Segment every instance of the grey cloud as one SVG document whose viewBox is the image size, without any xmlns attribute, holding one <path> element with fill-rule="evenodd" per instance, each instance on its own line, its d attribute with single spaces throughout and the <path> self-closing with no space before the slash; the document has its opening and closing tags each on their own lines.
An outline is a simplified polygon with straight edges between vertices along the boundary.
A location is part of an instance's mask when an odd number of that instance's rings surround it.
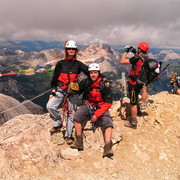
<svg viewBox="0 0 180 180">
<path fill-rule="evenodd" d="M 145 40 L 154 46 L 164 46 L 172 47 L 170 46 L 180 47 L 180 40 L 178 40 L 180 29 L 180 0 L 130 0 L 90 0 L 92 1 L 84 0 L 26 0 L 2 0 L 0 3 L 0 40 L 7 39 L 22 40 L 27 39 L 58 40 L 66 40 L 70 38 L 85 44 L 98 41 L 101 42 L 105 42 L 109 44 L 123 44 L 132 43 L 136 44 L 140 41 Z"/>
</svg>

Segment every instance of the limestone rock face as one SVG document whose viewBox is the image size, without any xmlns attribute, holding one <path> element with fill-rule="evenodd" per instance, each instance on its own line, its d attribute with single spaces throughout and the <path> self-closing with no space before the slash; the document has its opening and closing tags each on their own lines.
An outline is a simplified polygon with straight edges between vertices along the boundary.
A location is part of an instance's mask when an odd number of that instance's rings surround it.
<svg viewBox="0 0 180 180">
<path fill-rule="evenodd" d="M 0 95 L 0 100 L 1 98 L 0 105 L 0 113 L 1 111 L 0 118 L 0 124 L 2 124 L 7 121 L 13 118 L 18 115 L 23 114 L 27 114 L 31 113 L 28 109 L 23 106 L 20 105 L 20 102 L 13 98 L 12 97 L 1 94 Z M 12 108 L 15 107 L 16 107 L 17 105 L 17 108 Z"/>
<path fill-rule="evenodd" d="M 164 92 L 160 93 L 149 97 L 149 102 L 146 108 L 138 119 L 138 125 L 137 129 L 128 128 L 123 125 L 128 121 L 119 116 L 117 111 L 120 105 L 120 101 L 114 102 L 110 110 L 114 125 L 112 137 L 114 156 L 112 159 L 102 157 L 104 143 L 101 129 L 99 126 L 93 133 L 91 125 L 88 121 L 83 131 L 84 147 L 84 151 L 78 151 L 69 147 L 64 141 L 63 136 L 65 128 L 58 132 L 51 135 L 48 131 L 52 124 L 48 113 L 40 115 L 26 114 L 17 116 L 3 124 L 0 128 L 0 179 L 50 179 L 136 179 L 179 179 L 179 163 L 180 155 L 178 149 L 179 149 L 180 115 L 179 111 L 180 103 L 180 96 L 174 95 Z"/>
<path fill-rule="evenodd" d="M 16 96 L 14 95 L 18 94 L 19 90 L 23 87 L 19 87 L 21 86 L 17 84 L 19 83 L 15 80 L 11 79 L 8 80 L 3 82 L 2 80 L 0 83 L 0 92 L 3 94 L 9 94 L 9 96 Z"/>
<path fill-rule="evenodd" d="M 86 157 L 86 152 L 90 156 L 97 151 L 99 158 L 103 157 L 102 156 L 102 152 L 104 144 L 103 140 L 103 136 L 100 128 L 97 128 L 94 133 L 91 129 L 91 124 L 88 122 L 84 130 L 84 146 L 85 150 L 82 154 L 75 149 L 71 149 L 65 142 L 63 138 L 63 133 L 64 129 L 60 132 L 55 133 L 51 135 L 49 129 L 51 126 L 51 122 L 49 114 L 39 115 L 34 115 L 30 114 L 28 115 L 24 115 L 18 116 L 2 125 L 0 128 L 0 145 L 1 143 L 0 152 L 0 156 L 1 160 L 0 167 L 0 178 L 12 178 L 15 173 L 17 178 L 27 178 L 29 175 L 33 177 L 40 177 L 47 173 L 50 169 L 54 169 L 51 177 L 56 176 L 60 178 L 60 175 L 57 176 L 59 169 L 63 172 L 63 176 L 68 177 L 65 169 L 67 168 L 73 171 L 73 167 L 67 165 L 68 161 L 64 163 L 64 159 L 70 161 L 75 164 L 80 161 L 84 162 Z M 116 131 L 114 131 L 112 140 L 114 144 L 114 149 L 116 149 L 118 144 L 122 139 L 120 129 L 118 123 L 114 123 Z M 56 173 L 54 170 L 57 168 Z"/>
<path fill-rule="evenodd" d="M 33 114 L 44 114 L 44 112 L 42 107 L 36 104 L 31 101 L 27 100 L 26 100 L 21 103 Z"/>
<path fill-rule="evenodd" d="M 8 96 L 1 94 L 0 95 L 0 125 L 1 125 L 7 121 L 19 115 L 24 114 L 43 114 L 43 108 L 38 105 L 37 105 L 30 101 L 25 101 L 21 103 L 15 99 L 9 96 Z"/>
<path fill-rule="evenodd" d="M 78 56 L 78 60 L 79 60 L 87 64 L 88 65 L 95 62 L 99 64 L 101 68 L 101 72 L 114 72 L 116 75 L 117 73 L 117 71 L 115 63 L 118 61 L 119 61 L 119 53 L 116 51 L 110 48 L 110 46 L 104 44 L 98 45 L 94 45 L 94 44 L 85 48 L 80 51 L 79 50 Z"/>
</svg>

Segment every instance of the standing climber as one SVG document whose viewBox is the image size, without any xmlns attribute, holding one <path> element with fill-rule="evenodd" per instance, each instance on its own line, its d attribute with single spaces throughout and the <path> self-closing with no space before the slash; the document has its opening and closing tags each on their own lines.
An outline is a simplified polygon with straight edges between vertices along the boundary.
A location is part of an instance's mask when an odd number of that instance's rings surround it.
<svg viewBox="0 0 180 180">
<path fill-rule="evenodd" d="M 126 46 L 125 45 L 124 52 L 120 61 L 121 64 L 132 64 L 132 67 L 130 71 L 128 82 L 128 97 L 130 98 L 131 110 L 131 114 L 132 118 L 129 123 L 124 126 L 129 127 L 136 128 L 137 126 L 137 116 L 138 110 L 137 106 L 138 102 L 138 96 L 140 92 L 143 87 L 143 85 L 139 85 L 137 82 L 137 78 L 140 72 L 141 67 L 143 63 L 143 59 L 144 59 L 148 56 L 147 53 L 149 49 L 149 46 L 147 42 L 141 42 L 140 44 L 139 42 L 137 53 L 134 46 Z M 131 51 L 136 55 L 128 59 L 126 58 L 127 54 Z M 146 87 L 143 88 L 144 92 L 147 93 L 146 91 Z"/>
<path fill-rule="evenodd" d="M 89 74 L 88 70 L 88 66 L 77 60 L 76 58 L 78 51 L 77 45 L 75 41 L 71 40 L 64 42 L 65 56 L 65 58 L 57 63 L 54 72 L 51 83 L 52 91 L 50 95 L 50 97 L 46 107 L 47 107 L 48 112 L 49 112 L 53 122 L 53 126 L 50 130 L 51 133 L 55 132 L 61 128 L 62 127 L 62 123 L 61 114 L 58 110 L 59 106 L 67 99 L 69 112 L 70 114 L 67 120 L 65 136 L 64 136 L 67 143 L 67 144 L 71 144 L 73 143 L 72 139 L 72 133 L 74 124 L 73 123 L 73 117 L 74 113 L 76 110 L 79 97 L 78 92 L 78 75 L 82 72 L 86 74 L 87 75 Z M 72 86 L 76 87 L 75 91 L 71 90 Z"/>
<path fill-rule="evenodd" d="M 172 86 L 172 92 L 171 90 L 172 94 L 175 94 L 180 95 L 180 73 L 175 73 L 171 76 L 170 83 Z"/>
<path fill-rule="evenodd" d="M 71 144 L 71 148 L 75 148 L 79 150 L 83 150 L 83 145 L 82 126 L 82 122 L 90 117 L 91 121 L 93 124 L 97 122 L 101 126 L 102 126 L 104 130 L 103 132 L 105 143 L 103 157 L 111 157 L 114 155 L 112 151 L 112 141 L 111 143 L 112 130 L 113 126 L 112 119 L 108 111 L 112 104 L 112 93 L 111 89 L 110 84 L 105 78 L 103 78 L 101 73 L 100 72 L 100 68 L 98 64 L 97 63 L 93 63 L 89 65 L 90 77 L 81 81 L 80 84 L 80 93 L 83 93 L 83 105 L 75 112 L 74 119 L 74 123 L 76 135 L 76 140 L 72 146 Z"/>
</svg>

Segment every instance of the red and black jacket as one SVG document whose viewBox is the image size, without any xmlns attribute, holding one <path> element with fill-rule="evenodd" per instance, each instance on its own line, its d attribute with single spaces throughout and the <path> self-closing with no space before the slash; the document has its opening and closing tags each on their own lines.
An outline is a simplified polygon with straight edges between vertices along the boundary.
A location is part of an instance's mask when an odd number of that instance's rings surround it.
<svg viewBox="0 0 180 180">
<path fill-rule="evenodd" d="M 63 89 L 67 89 L 67 86 L 69 82 L 77 82 L 78 80 L 78 76 L 76 76 L 82 72 L 87 75 L 89 74 L 88 70 L 88 66 L 87 66 L 81 62 L 75 59 L 71 60 L 72 59 L 63 59 L 65 60 L 60 60 L 56 65 L 53 76 L 51 83 L 51 87 L 53 88 L 57 88 L 55 87 L 59 86 Z"/>
<path fill-rule="evenodd" d="M 131 58 L 129 60 L 132 65 L 132 67 L 130 71 L 129 76 L 128 82 L 129 82 L 134 85 L 138 84 L 137 83 L 136 81 L 140 72 L 141 68 L 141 67 L 143 63 L 142 57 L 137 55 L 138 56 L 134 56 Z"/>
<path fill-rule="evenodd" d="M 108 110 L 112 105 L 112 100 L 113 102 L 112 95 L 112 90 L 110 84 L 107 80 L 105 80 L 101 77 L 94 83 L 93 84 L 89 78 L 88 78 L 81 81 L 79 85 L 80 85 L 80 94 L 83 93 L 83 98 L 84 102 L 85 100 L 89 102 L 96 110 L 95 109 L 94 115 L 98 118 Z"/>
</svg>

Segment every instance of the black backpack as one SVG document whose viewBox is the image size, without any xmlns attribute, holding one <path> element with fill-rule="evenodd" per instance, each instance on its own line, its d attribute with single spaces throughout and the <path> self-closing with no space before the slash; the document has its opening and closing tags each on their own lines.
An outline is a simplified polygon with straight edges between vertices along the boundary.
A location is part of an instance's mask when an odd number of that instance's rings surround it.
<svg viewBox="0 0 180 180">
<path fill-rule="evenodd" d="M 157 60 L 153 59 L 152 59 L 148 57 L 141 56 L 141 57 L 143 61 L 140 71 L 140 72 L 137 79 L 137 83 L 140 85 L 147 85 L 151 83 L 158 75 L 158 74 L 160 74 L 155 71 L 158 67 L 159 69 L 159 73 L 161 68 L 162 62 L 158 62 Z"/>
</svg>

